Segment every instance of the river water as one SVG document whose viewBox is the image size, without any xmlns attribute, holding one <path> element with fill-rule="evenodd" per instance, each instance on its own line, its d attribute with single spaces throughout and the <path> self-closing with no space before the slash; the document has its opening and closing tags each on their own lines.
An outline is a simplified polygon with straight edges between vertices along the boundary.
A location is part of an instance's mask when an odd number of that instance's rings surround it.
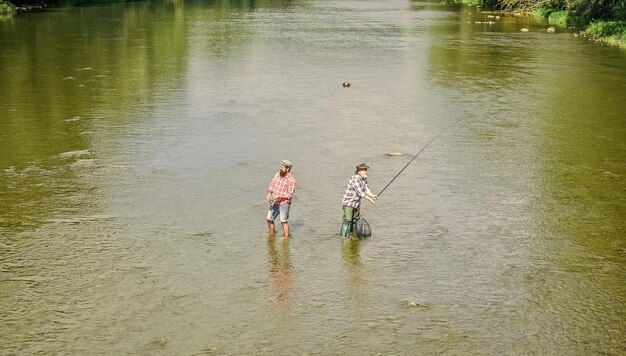
<svg viewBox="0 0 626 356">
<path fill-rule="evenodd" d="M 578 38 L 563 28 L 547 34 L 548 25 L 513 16 L 501 17 L 469 7 L 405 1 L 265 0 L 259 1 L 143 2 L 22 14 L 0 21 L 0 354 L 350 355 L 451 354 L 517 355 L 540 354 L 624 354 L 626 350 L 626 52 Z M 342 192 L 357 163 L 368 163 L 371 190 L 379 192 L 432 138 L 450 125 L 363 213 L 374 229 L 371 239 L 343 242 L 339 237 Z M 291 239 L 267 236 L 263 196 L 282 158 L 292 160 L 297 189 L 291 212 Z M 398 150 L 403 156 L 385 155 Z"/>
</svg>

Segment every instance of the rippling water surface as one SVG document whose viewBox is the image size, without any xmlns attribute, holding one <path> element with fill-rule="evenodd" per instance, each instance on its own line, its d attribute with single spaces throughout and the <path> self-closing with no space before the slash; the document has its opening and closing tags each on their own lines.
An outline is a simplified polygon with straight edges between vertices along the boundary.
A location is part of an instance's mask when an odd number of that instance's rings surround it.
<svg viewBox="0 0 626 356">
<path fill-rule="evenodd" d="M 0 22 L 0 354 L 321 354 L 623 354 L 626 350 L 626 231 L 625 136 L 626 52 L 576 38 L 564 29 L 546 34 L 547 24 L 477 12 L 475 8 L 406 1 L 255 1 L 253 6 L 220 1 L 204 3 L 139 3 L 24 14 Z M 376 204 L 363 209 L 375 233 L 366 241 L 343 241 L 338 238 L 341 195 L 355 165 L 367 162 L 371 190 L 380 191 L 432 137 L 457 120 L 390 185 Z M 297 190 L 291 213 L 291 239 L 267 237 L 264 192 L 281 159 L 293 160 Z M 397 150 L 405 156 L 386 156 Z"/>
</svg>

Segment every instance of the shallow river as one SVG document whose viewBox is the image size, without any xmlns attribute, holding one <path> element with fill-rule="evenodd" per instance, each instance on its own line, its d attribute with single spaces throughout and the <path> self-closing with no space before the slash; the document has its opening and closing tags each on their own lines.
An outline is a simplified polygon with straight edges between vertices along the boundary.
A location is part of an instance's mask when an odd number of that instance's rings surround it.
<svg viewBox="0 0 626 356">
<path fill-rule="evenodd" d="M 547 34 L 547 24 L 477 12 L 474 7 L 403 1 L 274 1 L 136 3 L 22 14 L 0 22 L 0 354 L 351 355 L 447 354 L 462 355 L 625 354 L 626 341 L 626 52 L 575 37 L 564 28 Z M 342 192 L 357 163 L 368 163 L 371 190 L 378 193 L 425 145 L 450 124 L 454 124 L 427 147 L 363 214 L 372 225 L 373 237 L 358 242 L 339 239 Z M 281 159 L 291 159 L 298 187 L 291 212 L 291 239 L 268 238 L 263 200 L 267 186 Z"/>
</svg>

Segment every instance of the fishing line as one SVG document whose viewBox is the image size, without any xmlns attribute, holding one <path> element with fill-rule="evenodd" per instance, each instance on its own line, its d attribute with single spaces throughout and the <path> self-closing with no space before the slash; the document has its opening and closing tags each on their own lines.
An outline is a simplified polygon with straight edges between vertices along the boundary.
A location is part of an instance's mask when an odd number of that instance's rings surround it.
<svg viewBox="0 0 626 356">
<path fill-rule="evenodd" d="M 244 207 L 231 211 L 227 213 L 214 218 L 208 221 L 215 221 L 225 217 L 233 214 L 240 211 L 254 206 L 259 205 L 265 202 L 268 202 L 265 199 L 260 201 Z"/>
<path fill-rule="evenodd" d="M 415 159 L 433 142 L 442 134 L 449 128 L 462 120 L 460 119 L 445 127 L 445 128 L 441 131 L 422 148 L 404 167 L 394 176 L 391 180 L 378 194 L 379 197 L 386 189 Z"/>
</svg>

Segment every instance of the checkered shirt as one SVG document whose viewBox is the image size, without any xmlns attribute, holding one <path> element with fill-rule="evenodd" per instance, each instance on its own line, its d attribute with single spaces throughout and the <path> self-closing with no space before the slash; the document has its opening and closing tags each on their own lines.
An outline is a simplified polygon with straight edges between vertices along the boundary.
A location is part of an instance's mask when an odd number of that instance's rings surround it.
<svg viewBox="0 0 626 356">
<path fill-rule="evenodd" d="M 292 174 L 288 171 L 284 177 L 280 177 L 280 172 L 276 173 L 271 182 L 268 189 L 270 193 L 274 196 L 285 196 L 289 198 L 277 198 L 274 202 L 274 204 L 291 204 L 292 197 L 295 191 L 295 185 L 296 181 Z"/>
<path fill-rule="evenodd" d="M 347 185 L 343 198 L 342 202 L 342 206 L 349 206 L 354 208 L 358 208 L 360 204 L 362 198 L 365 197 L 367 188 L 367 181 L 363 178 L 358 175 L 353 175 Z"/>
</svg>

